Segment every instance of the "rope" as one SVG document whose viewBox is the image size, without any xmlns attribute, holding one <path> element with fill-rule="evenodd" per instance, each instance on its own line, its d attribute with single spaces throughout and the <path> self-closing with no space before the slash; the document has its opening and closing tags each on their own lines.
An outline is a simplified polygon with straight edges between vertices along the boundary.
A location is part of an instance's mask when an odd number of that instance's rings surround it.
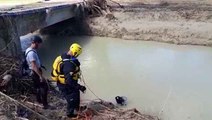
<svg viewBox="0 0 212 120">
<path fill-rule="evenodd" d="M 172 86 L 170 86 L 169 93 L 168 93 L 163 105 L 161 110 L 160 111 L 158 115 L 158 117 L 161 115 L 164 110 L 167 103 L 172 92 Z"/>
<path fill-rule="evenodd" d="M 85 80 L 84 76 L 81 71 L 82 80 L 84 84 L 95 97 L 101 101 L 104 101 L 94 93 L 89 87 L 86 83 Z"/>
</svg>

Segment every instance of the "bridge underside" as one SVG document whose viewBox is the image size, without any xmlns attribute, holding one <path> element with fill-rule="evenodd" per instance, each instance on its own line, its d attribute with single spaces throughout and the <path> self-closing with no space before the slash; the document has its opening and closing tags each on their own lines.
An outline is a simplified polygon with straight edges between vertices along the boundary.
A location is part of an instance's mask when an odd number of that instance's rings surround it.
<svg viewBox="0 0 212 120">
<path fill-rule="evenodd" d="M 39 29 L 41 29 L 59 22 L 78 16 L 82 16 L 84 13 L 84 3 L 82 2 L 77 1 L 77 3 L 65 4 L 56 5 L 48 7 L 38 8 L 20 10 L 12 11 L 14 10 L 0 12 L 1 16 L 0 17 L 0 53 L 4 52 L 8 54 L 15 55 L 15 56 L 21 53 L 21 51 L 20 36 L 24 35 L 28 33 L 33 32 Z"/>
</svg>

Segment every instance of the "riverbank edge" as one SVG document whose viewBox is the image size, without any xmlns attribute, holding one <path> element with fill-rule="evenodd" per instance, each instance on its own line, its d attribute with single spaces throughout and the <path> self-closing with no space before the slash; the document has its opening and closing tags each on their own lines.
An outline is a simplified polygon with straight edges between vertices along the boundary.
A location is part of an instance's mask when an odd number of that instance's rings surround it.
<svg viewBox="0 0 212 120">
<path fill-rule="evenodd" d="M 212 47 L 212 36 L 210 30 L 212 30 L 212 23 L 211 14 L 207 12 L 210 11 L 212 7 L 210 4 L 200 4 L 198 8 L 201 12 L 196 14 L 196 8 L 197 4 L 192 3 L 182 4 L 171 4 L 166 2 L 165 3 L 161 3 L 155 5 L 139 3 L 123 3 L 125 8 L 125 9 L 120 8 L 120 6 L 116 5 L 111 5 L 110 9 L 111 13 L 98 17 L 89 18 L 86 20 L 89 31 L 86 35 L 95 36 L 105 37 L 120 38 L 126 40 L 136 40 L 151 41 L 162 42 L 180 45 L 194 45 L 207 46 Z M 170 20 L 168 19 L 164 20 L 159 17 L 164 17 L 167 13 L 167 7 L 170 13 L 174 13 L 174 14 L 178 12 L 178 10 L 171 10 L 176 8 L 181 9 L 184 13 L 180 14 L 176 16 L 176 22 L 174 18 Z M 198 19 L 194 17 L 192 18 L 186 18 L 185 14 L 189 14 L 186 16 L 198 16 Z M 148 16 L 144 14 L 149 13 L 153 14 L 153 16 Z M 199 29 L 204 29 L 205 27 L 209 27 L 205 31 Z M 127 24 L 126 20 L 130 24 L 127 26 L 122 24 Z M 140 17 L 134 17 L 137 15 L 144 15 Z M 157 17 L 155 19 L 156 14 L 160 14 Z M 143 13 L 143 14 L 139 14 L 138 11 Z M 135 25 L 136 21 L 138 24 L 138 26 Z M 148 27 L 148 24 L 151 24 L 150 27 Z M 143 8 L 139 8 L 140 5 Z M 157 12 L 161 10 L 161 13 Z M 136 27 L 130 27 L 131 25 Z M 200 25 L 200 28 L 196 27 Z M 179 20 L 177 17 L 180 17 Z M 205 13 L 206 15 L 202 14 Z"/>
</svg>

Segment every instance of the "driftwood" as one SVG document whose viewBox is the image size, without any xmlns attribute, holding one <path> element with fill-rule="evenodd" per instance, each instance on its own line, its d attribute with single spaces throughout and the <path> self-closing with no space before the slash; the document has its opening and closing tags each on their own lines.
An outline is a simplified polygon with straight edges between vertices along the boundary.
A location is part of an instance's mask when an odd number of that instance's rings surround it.
<svg viewBox="0 0 212 120">
<path fill-rule="evenodd" d="M 35 111 L 23 104 L 16 100 L 1 92 L 0 91 L 0 95 L 4 97 L 8 100 L 15 103 L 17 105 L 19 105 L 23 107 L 31 112 L 35 114 L 41 118 L 45 120 L 48 120 L 48 118 L 47 118 L 43 115 L 42 115 Z"/>
<path fill-rule="evenodd" d="M 19 120 L 29 120 L 29 119 L 21 117 L 17 117 L 14 119 Z"/>
<path fill-rule="evenodd" d="M 4 55 L 0 53 L 0 78 L 2 79 L 3 76 L 7 74 L 16 75 L 14 76 L 19 76 L 19 60 L 16 59 L 12 57 Z"/>
<path fill-rule="evenodd" d="M 89 16 L 91 17 L 95 17 L 103 15 L 104 12 L 102 11 L 107 11 L 108 7 L 107 6 L 107 1 L 105 0 L 90 0 L 86 1 L 87 5 L 86 9 L 87 8 L 86 12 L 87 11 Z"/>
<path fill-rule="evenodd" d="M 109 8 L 109 5 L 107 4 L 107 0 L 88 0 L 87 3 L 87 10 L 86 10 L 90 18 L 91 17 L 96 17 L 103 16 L 110 20 L 116 19 L 115 17 L 111 12 Z M 117 4 L 122 8 L 124 7 L 118 3 L 111 0 L 110 1 L 115 3 Z"/>
<path fill-rule="evenodd" d="M 112 0 L 108 0 L 118 5 L 120 8 L 124 8 L 124 6 L 117 2 Z"/>
<path fill-rule="evenodd" d="M 20 74 L 20 61 L 19 59 L 4 55 L 3 56 L 0 52 L 0 90 L 8 95 L 13 95 L 18 93 L 27 94 L 30 90 L 32 93 L 32 80 L 28 78 L 30 77 L 25 77 L 23 78 Z"/>
<path fill-rule="evenodd" d="M 29 107 L 37 111 L 38 112 L 42 111 L 43 106 L 39 104 L 30 102 L 29 101 L 25 101 L 24 104 Z"/>
<path fill-rule="evenodd" d="M 128 119 L 133 120 L 158 120 L 158 118 L 154 116 L 146 115 L 141 113 L 136 109 L 135 108 L 126 110 L 115 107 L 116 106 L 112 104 L 113 107 L 111 107 L 111 104 L 110 102 L 102 101 L 98 102 L 96 101 L 94 102 L 92 101 L 88 103 L 87 108 L 87 109 L 81 112 L 80 115 L 93 120 L 100 120 L 98 119 L 106 120 L 117 119 L 124 120 Z"/>
</svg>

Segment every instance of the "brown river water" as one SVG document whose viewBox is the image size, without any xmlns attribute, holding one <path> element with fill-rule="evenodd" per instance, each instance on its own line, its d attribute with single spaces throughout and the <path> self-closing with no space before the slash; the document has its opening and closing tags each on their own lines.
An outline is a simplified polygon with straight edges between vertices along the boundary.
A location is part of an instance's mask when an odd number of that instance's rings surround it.
<svg viewBox="0 0 212 120">
<path fill-rule="evenodd" d="M 212 116 L 212 96 L 211 92 L 212 78 L 212 48 L 203 46 L 177 45 L 163 43 L 142 41 L 138 41 L 124 40 L 112 38 L 80 36 L 81 37 L 67 37 L 43 36 L 44 42 L 39 52 L 42 62 L 48 69 L 45 73 L 46 76 L 50 77 L 50 73 L 53 61 L 60 53 L 67 51 L 69 47 L 73 42 L 77 42 L 83 46 L 83 52 L 79 57 L 84 78 L 89 87 L 98 97 L 115 103 L 114 97 L 118 95 L 128 97 L 128 105 L 122 108 L 135 108 L 148 114 L 156 115 L 165 120 L 211 120 Z M 82 101 L 96 99 L 96 98 L 88 89 L 86 93 L 82 95 Z"/>
</svg>

